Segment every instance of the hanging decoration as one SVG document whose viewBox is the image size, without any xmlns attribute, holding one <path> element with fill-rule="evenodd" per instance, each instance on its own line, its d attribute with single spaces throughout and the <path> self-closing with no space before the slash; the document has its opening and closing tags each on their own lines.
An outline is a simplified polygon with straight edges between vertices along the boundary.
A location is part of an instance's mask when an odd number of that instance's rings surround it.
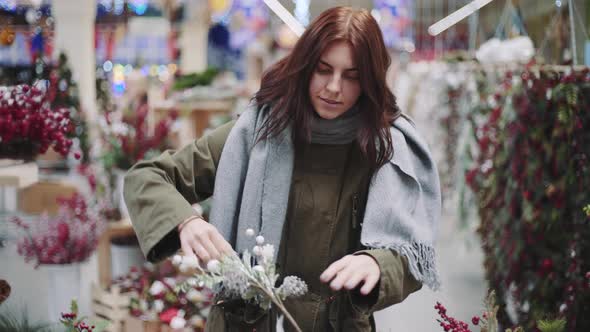
<svg viewBox="0 0 590 332">
<path fill-rule="evenodd" d="M 209 9 L 211 13 L 211 18 L 213 22 L 217 22 L 226 21 L 231 10 L 233 5 L 234 0 L 209 0 Z"/>
<path fill-rule="evenodd" d="M 179 60 L 180 56 L 180 48 L 178 44 L 179 34 L 178 30 L 172 28 L 168 35 L 167 42 L 168 50 L 169 54 L 168 55 L 171 62 L 175 62 Z"/>
<path fill-rule="evenodd" d="M 10 46 L 14 43 L 15 39 L 15 31 L 10 26 L 6 26 L 0 30 L 0 45 L 3 46 Z"/>
<path fill-rule="evenodd" d="M 208 35 L 208 40 L 211 46 L 225 50 L 229 49 L 230 45 L 229 43 L 230 39 L 230 33 L 226 25 L 219 23 L 215 23 L 210 27 Z"/>
<path fill-rule="evenodd" d="M 404 49 L 409 52 L 414 52 L 413 36 L 411 34 L 411 26 L 414 19 L 412 9 L 414 5 L 413 1 L 403 0 L 373 0 L 374 7 L 372 13 L 378 22 L 383 33 L 384 41 L 387 47 Z"/>
<path fill-rule="evenodd" d="M 43 55 L 44 51 L 45 40 L 42 29 L 37 29 L 35 28 L 30 36 L 29 43 L 30 47 L 30 51 L 31 61 L 34 62 L 38 58 Z"/>
<path fill-rule="evenodd" d="M 147 12 L 148 8 L 148 0 L 128 0 L 128 5 L 131 10 L 137 15 L 143 15 Z"/>
<path fill-rule="evenodd" d="M 52 40 L 52 33 L 53 19 L 50 15 L 48 7 L 35 6 L 27 9 L 25 17 L 30 26 L 29 27 L 26 35 L 27 39 L 27 45 L 31 63 L 35 63 L 39 59 L 44 62 L 49 61 L 51 58 L 53 49 Z"/>
<path fill-rule="evenodd" d="M 17 4 L 17 0 L 0 0 L 0 9 L 2 9 L 8 11 L 12 11 L 16 10 Z"/>
<path fill-rule="evenodd" d="M 258 34 L 267 26 L 269 14 L 268 9 L 262 0 L 234 0 L 230 13 L 231 17 L 229 21 L 230 39 L 230 45 L 232 49 L 237 50 L 245 48 L 248 44 L 254 40 Z"/>
</svg>

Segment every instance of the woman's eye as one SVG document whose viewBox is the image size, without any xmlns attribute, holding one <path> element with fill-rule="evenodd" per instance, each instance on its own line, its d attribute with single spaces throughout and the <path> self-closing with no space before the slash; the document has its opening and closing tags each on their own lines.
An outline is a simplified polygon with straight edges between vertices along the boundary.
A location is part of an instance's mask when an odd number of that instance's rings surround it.
<svg viewBox="0 0 590 332">
<path fill-rule="evenodd" d="M 353 80 L 357 80 L 359 79 L 358 75 L 354 75 L 350 74 L 352 75 L 347 75 L 343 76 L 346 78 L 344 79 Z"/>
<path fill-rule="evenodd" d="M 329 74 L 331 71 L 329 69 L 323 68 L 317 68 L 317 72 L 321 74 Z"/>
</svg>

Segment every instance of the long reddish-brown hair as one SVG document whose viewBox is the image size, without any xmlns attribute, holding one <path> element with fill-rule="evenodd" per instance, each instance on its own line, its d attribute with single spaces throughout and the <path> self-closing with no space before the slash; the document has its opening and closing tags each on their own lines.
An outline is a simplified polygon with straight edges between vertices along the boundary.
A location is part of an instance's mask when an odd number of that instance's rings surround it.
<svg viewBox="0 0 590 332">
<path fill-rule="evenodd" d="M 272 66 L 263 74 L 260 89 L 253 98 L 257 105 L 272 105 L 271 111 L 261 131 L 259 138 L 264 139 L 277 135 L 292 123 L 295 140 L 310 141 L 310 122 L 313 110 L 309 95 L 309 83 L 322 54 L 329 44 L 338 41 L 346 41 L 351 45 L 359 73 L 359 80 L 362 91 L 358 101 L 363 121 L 358 134 L 358 140 L 361 150 L 370 163 L 372 169 L 376 169 L 386 163 L 394 153 L 389 129 L 392 123 L 401 113 L 396 104 L 396 100 L 386 83 L 386 71 L 392 61 L 385 46 L 380 28 L 368 10 L 356 10 L 349 7 L 335 7 L 325 11 L 310 24 L 297 42 L 290 54 Z"/>
</svg>

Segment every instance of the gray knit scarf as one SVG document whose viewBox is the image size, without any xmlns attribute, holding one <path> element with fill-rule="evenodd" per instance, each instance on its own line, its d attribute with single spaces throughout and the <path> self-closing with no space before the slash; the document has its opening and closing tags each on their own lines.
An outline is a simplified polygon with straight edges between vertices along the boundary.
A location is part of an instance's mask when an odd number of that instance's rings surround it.
<svg viewBox="0 0 590 332">
<path fill-rule="evenodd" d="M 360 112 L 358 107 L 356 105 L 335 119 L 327 120 L 320 117 L 314 111 L 311 121 L 311 139 L 312 143 L 325 144 L 346 144 L 350 143 L 356 139 L 360 121 Z"/>
<path fill-rule="evenodd" d="M 400 117 L 391 128 L 391 133 L 395 152 L 391 161 L 375 172 L 371 181 L 361 233 L 361 243 L 368 248 L 386 248 L 394 250 L 407 258 L 410 271 L 416 279 L 434 290 L 438 289 L 440 284 L 435 265 L 435 242 L 441 211 L 441 199 L 438 173 L 425 143 L 419 136 L 414 126 L 404 117 Z M 241 252 L 254 246 L 254 241 L 245 234 L 247 229 L 253 229 L 265 237 L 266 242 L 279 246 L 286 216 L 294 159 L 294 150 L 291 135 L 291 128 L 287 128 L 279 136 L 256 143 L 258 133 L 267 115 L 268 107 L 258 107 L 251 105 L 238 119 L 226 141 L 217 170 L 210 221 L 230 243 L 236 251 Z"/>
</svg>

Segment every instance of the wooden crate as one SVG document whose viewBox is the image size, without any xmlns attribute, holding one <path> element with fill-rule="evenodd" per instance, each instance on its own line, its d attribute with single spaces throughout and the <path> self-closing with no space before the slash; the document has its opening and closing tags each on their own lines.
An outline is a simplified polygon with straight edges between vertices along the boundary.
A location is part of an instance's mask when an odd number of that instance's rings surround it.
<svg viewBox="0 0 590 332">
<path fill-rule="evenodd" d="M 109 291 L 93 284 L 91 293 L 92 295 L 92 310 L 97 318 L 106 320 L 110 323 L 108 328 L 104 331 L 109 332 L 124 332 L 124 323 L 129 314 L 130 294 L 122 293 L 120 292 L 118 286 L 113 286 Z"/>
<path fill-rule="evenodd" d="M 111 238 L 119 236 L 126 236 L 135 234 L 130 219 L 124 219 L 117 222 L 109 222 L 107 228 L 101 236 L 97 247 L 98 265 L 99 281 L 101 286 L 104 288 L 108 287 L 111 283 Z"/>
<path fill-rule="evenodd" d="M 167 325 L 162 323 L 158 321 L 146 321 L 136 317 L 132 316 L 128 316 L 125 321 L 125 328 L 124 332 L 179 332 L 192 331 L 189 329 L 174 330 Z"/>
<path fill-rule="evenodd" d="M 15 160 L 5 159 L 0 159 L 0 186 L 8 186 L 22 188 L 32 185 L 38 181 L 38 167 L 34 162 L 24 163 Z"/>
<path fill-rule="evenodd" d="M 53 216 L 57 214 L 60 207 L 57 201 L 58 198 L 68 198 L 78 191 L 76 185 L 70 181 L 65 179 L 63 180 L 51 180 L 53 181 L 43 180 L 38 182 L 19 191 L 18 196 L 18 204 L 19 210 L 27 214 L 35 215 L 39 215 L 43 213 L 47 213 Z"/>
</svg>

